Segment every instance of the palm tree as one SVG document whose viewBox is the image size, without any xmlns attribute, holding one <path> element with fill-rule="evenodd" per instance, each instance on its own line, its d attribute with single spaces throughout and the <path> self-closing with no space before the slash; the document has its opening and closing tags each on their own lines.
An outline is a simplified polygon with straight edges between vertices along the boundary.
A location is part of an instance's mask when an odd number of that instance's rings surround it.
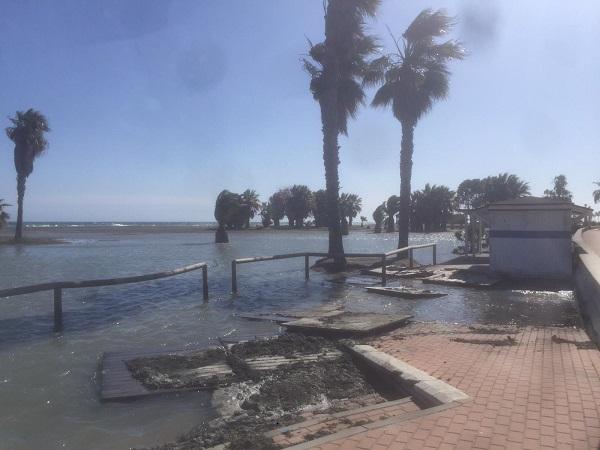
<svg viewBox="0 0 600 450">
<path fill-rule="evenodd" d="M 326 0 L 325 7 L 325 41 L 314 45 L 310 43 L 310 60 L 304 59 L 304 67 L 311 77 L 310 89 L 314 98 L 320 105 L 323 136 L 323 156 L 325 171 L 328 211 L 329 247 L 328 252 L 336 267 L 340 269 L 346 265 L 342 239 L 339 204 L 339 176 L 338 172 L 339 158 L 338 137 L 340 133 L 347 135 L 347 119 L 356 115 L 358 108 L 364 101 L 365 96 L 361 83 L 368 74 L 369 70 L 368 58 L 377 50 L 376 38 L 365 34 L 365 20 L 374 16 L 379 5 L 379 0 Z"/>
<path fill-rule="evenodd" d="M 280 221 L 285 215 L 286 204 L 289 199 L 290 195 L 291 195 L 289 189 L 281 189 L 276 192 L 269 198 L 269 202 L 271 205 L 271 210 L 273 222 L 275 227 L 279 229 Z"/>
<path fill-rule="evenodd" d="M 596 203 L 600 202 L 600 189 L 596 189 L 593 193 L 594 202 Z M 594 182 L 594 184 L 600 188 L 600 182 Z"/>
<path fill-rule="evenodd" d="M 250 219 L 254 218 L 255 214 L 259 212 L 261 207 L 261 203 L 259 199 L 259 196 L 255 190 L 247 189 L 241 195 L 241 199 L 243 204 L 245 215 L 245 228 L 250 228 Z"/>
<path fill-rule="evenodd" d="M 242 200 L 240 195 L 224 189 L 218 196 L 216 200 L 214 216 L 218 223 L 218 228 L 216 232 L 215 241 L 217 243 L 228 243 L 229 241 L 228 234 L 226 228 L 234 228 L 239 229 L 243 223 L 244 219 L 244 212 Z"/>
<path fill-rule="evenodd" d="M 4 199 L 0 199 L 0 229 L 4 227 L 10 217 L 8 213 L 4 210 L 5 207 L 12 206 L 4 202 Z"/>
<path fill-rule="evenodd" d="M 445 231 L 446 225 L 452 214 L 455 193 L 445 186 L 430 185 L 428 182 L 424 189 L 413 192 L 411 200 L 411 216 L 410 223 L 411 231 L 426 232 Z"/>
<path fill-rule="evenodd" d="M 484 194 L 482 198 L 483 204 L 487 204 L 501 201 L 514 199 L 530 195 L 529 184 L 513 174 L 501 173 L 497 176 L 488 176 L 482 180 L 483 192 Z M 484 205 L 476 205 L 480 207 Z"/>
<path fill-rule="evenodd" d="M 26 185 L 26 179 L 32 173 L 34 160 L 42 154 L 48 148 L 48 143 L 45 138 L 44 133 L 50 131 L 46 117 L 41 113 L 30 108 L 27 112 L 17 111 L 14 118 L 9 118 L 13 125 L 6 128 L 6 135 L 15 143 L 14 154 L 14 162 L 17 175 L 17 198 L 18 202 L 17 219 L 15 235 L 15 240 L 22 240 L 23 212 L 23 203 Z"/>
<path fill-rule="evenodd" d="M 397 213 L 398 215 L 399 209 L 399 197 L 395 195 L 391 195 L 385 203 L 387 219 L 386 220 L 386 232 L 395 232 L 395 217 Z"/>
<path fill-rule="evenodd" d="M 360 216 L 361 226 L 361 228 L 365 226 L 364 225 L 367 221 L 367 217 L 365 216 Z"/>
<path fill-rule="evenodd" d="M 377 233 L 381 233 L 382 231 L 382 224 L 386 216 L 386 206 L 385 202 L 384 202 L 376 208 L 372 215 L 373 219 L 374 219 L 375 225 L 374 232 Z"/>
<path fill-rule="evenodd" d="M 327 204 L 327 195 L 325 190 L 321 189 L 313 192 L 313 205 L 312 209 L 315 225 L 317 227 L 323 227 L 328 225 Z"/>
<path fill-rule="evenodd" d="M 403 34 L 402 45 L 394 38 L 397 52 L 383 57 L 375 62 L 383 68 L 378 76 L 370 77 L 367 82 L 381 84 L 372 102 L 373 106 L 391 106 L 395 118 L 400 121 L 402 128 L 402 135 L 400 159 L 400 185 L 399 248 L 408 245 L 409 222 L 414 128 L 421 117 L 431 109 L 435 101 L 446 98 L 449 90 L 449 71 L 447 65 L 450 60 L 463 58 L 464 53 L 460 43 L 451 40 L 438 44 L 436 38 L 443 36 L 452 28 L 453 20 L 443 10 L 435 11 L 427 9 L 420 13 Z"/>
<path fill-rule="evenodd" d="M 286 213 L 289 223 L 289 227 L 302 228 L 305 219 L 310 215 L 313 202 L 313 195 L 311 190 L 305 185 L 295 185 L 289 190 L 290 196 L 286 204 Z"/>
<path fill-rule="evenodd" d="M 270 202 L 263 202 L 261 205 L 261 209 L 260 213 L 261 217 L 261 220 L 263 227 L 267 228 L 271 225 L 272 221 L 272 207 Z"/>
<path fill-rule="evenodd" d="M 547 189 L 543 192 L 545 197 L 557 200 L 561 200 L 572 201 L 572 194 L 566 187 L 568 183 L 565 175 L 558 175 L 553 179 L 554 187 L 552 190 Z"/>
<path fill-rule="evenodd" d="M 353 219 L 362 211 L 362 198 L 356 194 L 342 193 L 340 197 L 340 205 L 341 215 L 348 218 L 348 224 L 351 228 Z"/>
<path fill-rule="evenodd" d="M 481 207 L 494 202 L 519 198 L 530 194 L 529 184 L 513 174 L 501 173 L 496 176 L 491 176 L 481 179 L 471 179 L 465 180 L 459 184 L 456 194 L 455 204 L 458 209 L 472 209 Z"/>
</svg>

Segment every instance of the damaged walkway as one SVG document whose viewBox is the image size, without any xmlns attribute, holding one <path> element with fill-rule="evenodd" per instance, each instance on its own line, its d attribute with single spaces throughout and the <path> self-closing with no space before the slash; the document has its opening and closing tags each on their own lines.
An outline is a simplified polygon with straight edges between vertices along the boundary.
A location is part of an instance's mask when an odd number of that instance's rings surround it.
<svg viewBox="0 0 600 450">
<path fill-rule="evenodd" d="M 325 450 L 346 449 L 458 448 L 462 449 L 555 448 L 597 449 L 600 443 L 600 352 L 594 347 L 586 344 L 590 340 L 582 329 L 549 327 L 543 328 L 526 327 L 515 331 L 476 329 L 460 326 L 421 323 L 411 325 L 371 340 L 369 344 L 412 365 L 464 391 L 471 399 L 456 407 L 402 422 L 331 440 L 326 438 L 312 443 L 311 447 Z M 514 339 L 513 345 L 493 345 L 490 341 L 507 342 L 507 335 Z"/>
</svg>

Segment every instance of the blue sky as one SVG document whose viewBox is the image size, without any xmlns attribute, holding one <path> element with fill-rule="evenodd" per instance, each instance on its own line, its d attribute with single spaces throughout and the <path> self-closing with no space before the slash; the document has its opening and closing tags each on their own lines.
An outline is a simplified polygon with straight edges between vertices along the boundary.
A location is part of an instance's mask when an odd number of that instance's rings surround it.
<svg viewBox="0 0 600 450">
<path fill-rule="evenodd" d="M 0 26 L 0 121 L 3 129 L 14 111 L 33 107 L 47 114 L 51 127 L 49 152 L 38 160 L 27 184 L 26 221 L 65 220 L 147 221 L 158 220 L 212 220 L 214 200 L 220 190 L 241 191 L 248 187 L 256 189 L 264 200 L 277 188 L 302 183 L 316 190 L 324 185 L 319 108 L 308 91 L 308 77 L 298 61 L 307 49 L 306 37 L 318 42 L 323 36 L 322 0 L 159 0 L 66 0 L 56 1 L 4 0 Z M 421 188 L 428 182 L 455 187 L 464 179 L 511 171 L 530 182 L 532 193 L 540 195 L 558 173 L 566 174 L 576 202 L 592 204 L 593 180 L 600 180 L 600 5 L 596 0 L 569 2 L 556 0 L 534 1 L 460 0 L 454 1 L 384 0 L 372 31 L 381 36 L 384 51 L 391 48 L 385 25 L 399 35 L 423 7 L 445 8 L 459 20 L 453 36 L 463 41 L 470 54 L 466 60 L 453 64 L 450 96 L 420 121 L 415 133 L 413 188 Z M 341 139 L 341 189 L 362 195 L 366 215 L 391 194 L 399 192 L 400 126 L 388 110 L 374 110 L 366 105 L 349 127 L 349 137 Z M 0 139 L 0 197 L 16 204 L 12 142 L 2 135 Z"/>
</svg>

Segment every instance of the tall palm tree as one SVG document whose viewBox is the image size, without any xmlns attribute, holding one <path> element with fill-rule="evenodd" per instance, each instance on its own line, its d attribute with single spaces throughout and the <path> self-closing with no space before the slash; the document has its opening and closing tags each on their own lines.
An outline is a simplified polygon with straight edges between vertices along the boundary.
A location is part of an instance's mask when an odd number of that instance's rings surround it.
<svg viewBox="0 0 600 450">
<path fill-rule="evenodd" d="M 14 162 L 17 174 L 17 196 L 18 202 L 17 219 L 15 235 L 15 240 L 22 240 L 23 212 L 23 203 L 26 185 L 26 179 L 32 173 L 34 160 L 42 154 L 48 148 L 48 143 L 45 138 L 44 133 L 50 131 L 46 117 L 41 113 L 30 108 L 27 112 L 17 111 L 14 118 L 9 118 L 13 125 L 6 128 L 6 135 L 15 143 L 14 154 Z"/>
<path fill-rule="evenodd" d="M 455 59 L 463 59 L 464 53 L 461 44 L 452 40 L 437 44 L 436 39 L 444 35 L 452 28 L 453 20 L 443 10 L 435 11 L 427 9 L 420 13 L 403 34 L 401 43 L 394 38 L 397 52 L 380 58 L 376 62 L 382 69 L 378 76 L 366 79 L 369 84 L 381 84 L 372 102 L 373 106 L 391 106 L 395 118 L 400 121 L 402 128 L 402 135 L 400 159 L 400 176 L 401 180 L 399 210 L 399 248 L 408 245 L 409 222 L 414 128 L 421 117 L 431 109 L 435 101 L 446 98 L 449 90 L 449 78 L 448 61 Z"/>
<path fill-rule="evenodd" d="M 325 0 L 325 41 L 314 45 L 310 43 L 309 59 L 304 59 L 304 67 L 311 77 L 310 89 L 314 98 L 320 105 L 323 136 L 323 156 L 325 171 L 328 210 L 329 246 L 328 252 L 336 267 L 342 269 L 346 264 L 342 239 L 339 204 L 339 152 L 338 137 L 340 133 L 347 135 L 347 119 L 356 115 L 358 108 L 364 101 L 364 92 L 361 84 L 369 70 L 369 57 L 378 49 L 375 38 L 365 33 L 365 21 L 374 16 L 379 5 L 379 0 Z"/>
<path fill-rule="evenodd" d="M 0 228 L 3 228 L 6 224 L 9 218 L 10 218 L 9 214 L 5 211 L 4 210 L 5 207 L 12 206 L 4 202 L 4 199 L 0 199 Z"/>
<path fill-rule="evenodd" d="M 594 182 L 595 185 L 599 187 L 599 189 L 594 190 L 593 194 L 594 202 L 596 203 L 600 202 L 600 182 Z"/>
</svg>

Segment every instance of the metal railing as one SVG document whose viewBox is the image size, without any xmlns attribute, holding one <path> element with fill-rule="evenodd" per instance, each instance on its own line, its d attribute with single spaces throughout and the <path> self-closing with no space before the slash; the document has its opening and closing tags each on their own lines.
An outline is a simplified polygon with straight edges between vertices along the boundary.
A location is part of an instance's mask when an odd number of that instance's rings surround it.
<svg viewBox="0 0 600 450">
<path fill-rule="evenodd" d="M 203 262 L 165 272 L 161 272 L 143 275 L 118 278 L 100 279 L 77 281 L 70 281 L 54 282 L 25 286 L 15 288 L 0 290 L 0 298 L 9 297 L 45 291 L 54 290 L 54 330 L 58 332 L 63 330 L 62 303 L 62 290 L 67 289 L 86 288 L 135 283 L 165 278 L 174 276 L 197 270 L 202 270 L 203 286 L 203 299 L 208 301 L 208 276 L 207 263 Z"/>
<path fill-rule="evenodd" d="M 300 253 L 295 253 L 256 257 L 242 258 L 232 260 L 231 267 L 232 274 L 231 279 L 233 293 L 238 293 L 237 278 L 237 265 L 258 262 L 293 258 L 304 257 L 305 275 L 305 279 L 308 280 L 310 275 L 309 257 L 329 257 L 329 253 L 313 252 L 302 252 Z M 344 257 L 359 257 L 380 258 L 382 267 L 381 282 L 384 287 L 387 282 L 387 277 L 386 260 L 401 253 L 408 252 L 409 264 L 410 269 L 414 266 L 414 250 L 423 248 L 432 247 L 432 262 L 434 266 L 437 261 L 437 247 L 435 243 L 426 244 L 410 246 L 383 253 L 345 253 Z"/>
</svg>

